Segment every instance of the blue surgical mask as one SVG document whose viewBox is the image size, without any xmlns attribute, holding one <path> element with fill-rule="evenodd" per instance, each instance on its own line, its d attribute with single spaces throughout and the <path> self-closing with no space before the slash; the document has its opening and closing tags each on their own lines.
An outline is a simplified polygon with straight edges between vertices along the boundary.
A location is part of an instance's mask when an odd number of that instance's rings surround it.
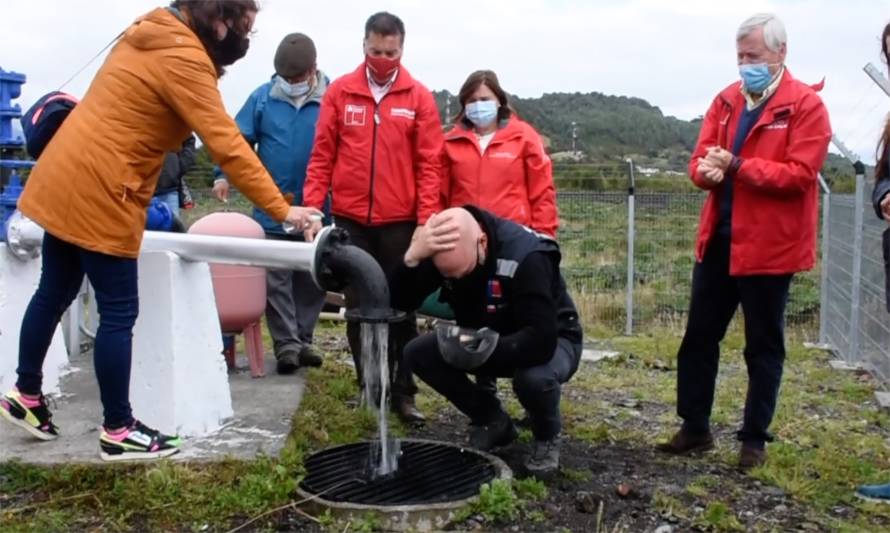
<svg viewBox="0 0 890 533">
<path fill-rule="evenodd" d="M 769 85 L 773 77 L 769 71 L 769 65 L 766 63 L 760 63 L 756 64 L 745 64 L 739 65 L 739 72 L 744 88 L 751 93 L 763 93 Z"/>
<path fill-rule="evenodd" d="M 292 98 L 298 98 L 304 96 L 310 92 L 311 88 L 308 80 L 292 84 L 288 82 L 280 76 L 278 76 L 277 81 L 279 88 L 287 95 Z"/>
<path fill-rule="evenodd" d="M 476 127 L 483 128 L 489 127 L 496 120 L 498 112 L 498 105 L 496 101 L 490 100 L 480 100 L 466 105 L 465 110 L 465 115 Z"/>
</svg>

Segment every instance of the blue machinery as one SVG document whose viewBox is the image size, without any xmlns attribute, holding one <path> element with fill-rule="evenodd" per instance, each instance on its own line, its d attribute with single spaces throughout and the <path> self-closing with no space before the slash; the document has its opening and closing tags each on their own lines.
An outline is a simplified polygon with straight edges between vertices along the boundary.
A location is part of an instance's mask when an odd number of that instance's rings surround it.
<svg viewBox="0 0 890 533">
<path fill-rule="evenodd" d="M 27 77 L 23 74 L 5 71 L 0 67 L 0 241 L 6 241 L 6 231 L 7 221 L 16 208 L 16 202 L 22 191 L 21 181 L 17 171 L 30 168 L 35 163 L 13 158 L 15 154 L 20 153 L 24 145 L 24 140 L 20 134 L 16 134 L 13 129 L 13 121 L 22 117 L 21 107 L 11 101 L 21 96 L 21 87 L 25 82 Z"/>
</svg>

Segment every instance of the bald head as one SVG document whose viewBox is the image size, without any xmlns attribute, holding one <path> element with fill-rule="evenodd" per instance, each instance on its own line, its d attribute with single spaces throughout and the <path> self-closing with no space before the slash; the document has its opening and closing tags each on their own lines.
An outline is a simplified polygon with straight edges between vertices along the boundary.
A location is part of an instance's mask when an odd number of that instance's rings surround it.
<svg viewBox="0 0 890 533">
<path fill-rule="evenodd" d="M 450 225 L 455 227 L 459 237 L 453 249 L 438 252 L 433 257 L 434 264 L 441 274 L 448 278 L 459 279 L 471 273 L 477 266 L 483 262 L 487 251 L 487 236 L 478 222 L 468 210 L 461 208 L 450 208 L 437 215 L 433 224 L 434 228 Z"/>
</svg>

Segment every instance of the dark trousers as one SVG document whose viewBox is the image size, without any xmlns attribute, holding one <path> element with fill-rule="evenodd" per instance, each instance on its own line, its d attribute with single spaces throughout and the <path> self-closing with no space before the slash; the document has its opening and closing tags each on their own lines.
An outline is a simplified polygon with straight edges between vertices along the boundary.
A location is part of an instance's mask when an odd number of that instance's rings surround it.
<svg viewBox="0 0 890 533">
<path fill-rule="evenodd" d="M 289 270 L 267 269 L 266 275 L 267 297 L 265 316 L 276 356 L 284 347 L 293 346 L 298 349 L 304 345 L 312 344 L 314 330 L 325 301 L 325 292 L 315 285 L 309 272 Z M 266 234 L 267 239 L 284 241 L 303 242 L 303 237 L 298 235 L 290 236 Z"/>
<path fill-rule="evenodd" d="M 94 364 L 104 411 L 104 423 L 107 428 L 118 428 L 130 424 L 133 420 L 129 399 L 132 346 L 132 330 L 138 314 L 137 260 L 133 259 L 116 257 L 86 250 L 56 238 L 46 232 L 42 247 L 42 272 L 38 287 L 26 310 L 21 328 L 17 387 L 24 394 L 40 394 L 42 385 L 42 367 L 53 335 L 62 315 L 75 298 L 86 274 L 95 291 L 100 319 L 94 346 Z"/>
<path fill-rule="evenodd" d="M 403 261 L 403 257 L 408 248 L 416 226 L 415 222 L 404 222 L 388 224 L 380 226 L 367 226 L 347 218 L 336 217 L 336 225 L 347 231 L 352 243 L 368 253 L 376 259 L 387 276 Z M 417 336 L 416 315 L 410 312 L 403 321 L 389 324 L 388 358 L 393 398 L 413 396 L 418 391 L 410 369 L 402 363 L 402 354 L 409 341 Z M 358 382 L 362 384 L 361 347 L 360 323 L 347 322 L 347 337 L 356 367 Z M 359 306 L 360 300 L 358 292 L 347 287 L 344 293 L 347 308 L 351 309 Z"/>
<path fill-rule="evenodd" d="M 767 430 L 773 418 L 782 376 L 785 355 L 784 338 L 784 313 L 792 275 L 729 276 L 729 240 L 724 238 L 715 238 L 709 245 L 702 261 L 694 266 L 690 308 L 687 327 L 678 355 L 678 415 L 684 419 L 684 429 L 693 433 L 708 432 L 720 354 L 719 345 L 739 304 L 744 314 L 745 349 L 744 354 L 749 379 L 743 425 L 738 434 L 739 440 L 757 445 L 773 440 Z"/>
<path fill-rule="evenodd" d="M 553 356 L 549 362 L 538 366 L 519 368 L 511 366 L 507 362 L 490 360 L 472 372 L 478 376 L 511 377 L 518 400 L 528 413 L 535 439 L 541 441 L 549 440 L 557 436 L 561 430 L 560 407 L 561 384 L 567 382 L 578 368 L 582 347 L 560 337 Z M 435 332 L 421 336 L 410 342 L 405 350 L 405 360 L 413 372 L 471 419 L 471 424 L 482 425 L 492 422 L 505 413 L 494 391 L 488 384 L 491 380 L 483 380 L 481 385 L 470 380 L 467 373 L 448 364 L 441 355 Z"/>
</svg>

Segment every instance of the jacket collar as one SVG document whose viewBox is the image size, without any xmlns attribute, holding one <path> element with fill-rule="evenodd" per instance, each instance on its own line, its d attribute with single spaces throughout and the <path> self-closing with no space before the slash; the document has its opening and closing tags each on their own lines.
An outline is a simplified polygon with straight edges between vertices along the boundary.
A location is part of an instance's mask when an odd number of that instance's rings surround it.
<svg viewBox="0 0 890 533">
<path fill-rule="evenodd" d="M 822 89 L 822 83 L 811 86 L 801 83 L 792 76 L 790 71 L 786 66 L 781 80 L 774 93 L 765 104 L 761 120 L 791 106 L 796 103 L 807 89 L 818 91 Z M 721 92 L 719 96 L 725 103 L 735 109 L 743 109 L 747 104 L 744 96 L 741 92 L 741 81 L 736 81 Z"/>
<path fill-rule="evenodd" d="M 518 119 L 514 115 L 504 120 L 500 121 L 494 137 L 490 143 L 498 143 L 513 139 L 522 135 L 522 129 Z M 475 132 L 472 128 L 461 122 L 454 125 L 452 129 L 446 132 L 446 142 L 450 141 L 467 140 L 475 143 Z"/>
<path fill-rule="evenodd" d="M 316 73 L 316 79 L 315 84 L 307 96 L 297 101 L 282 91 L 277 81 L 278 76 L 273 74 L 270 82 L 269 97 L 273 99 L 285 102 L 300 109 L 310 103 L 320 104 L 328 86 L 328 77 L 319 69 Z"/>
<path fill-rule="evenodd" d="M 372 98 L 367 75 L 366 65 L 363 61 L 354 71 L 344 76 L 344 89 L 348 92 L 363 95 Z M 387 93 L 392 93 L 409 90 L 415 85 L 415 81 L 404 65 L 400 65 L 398 74 L 391 87 Z"/>
</svg>

